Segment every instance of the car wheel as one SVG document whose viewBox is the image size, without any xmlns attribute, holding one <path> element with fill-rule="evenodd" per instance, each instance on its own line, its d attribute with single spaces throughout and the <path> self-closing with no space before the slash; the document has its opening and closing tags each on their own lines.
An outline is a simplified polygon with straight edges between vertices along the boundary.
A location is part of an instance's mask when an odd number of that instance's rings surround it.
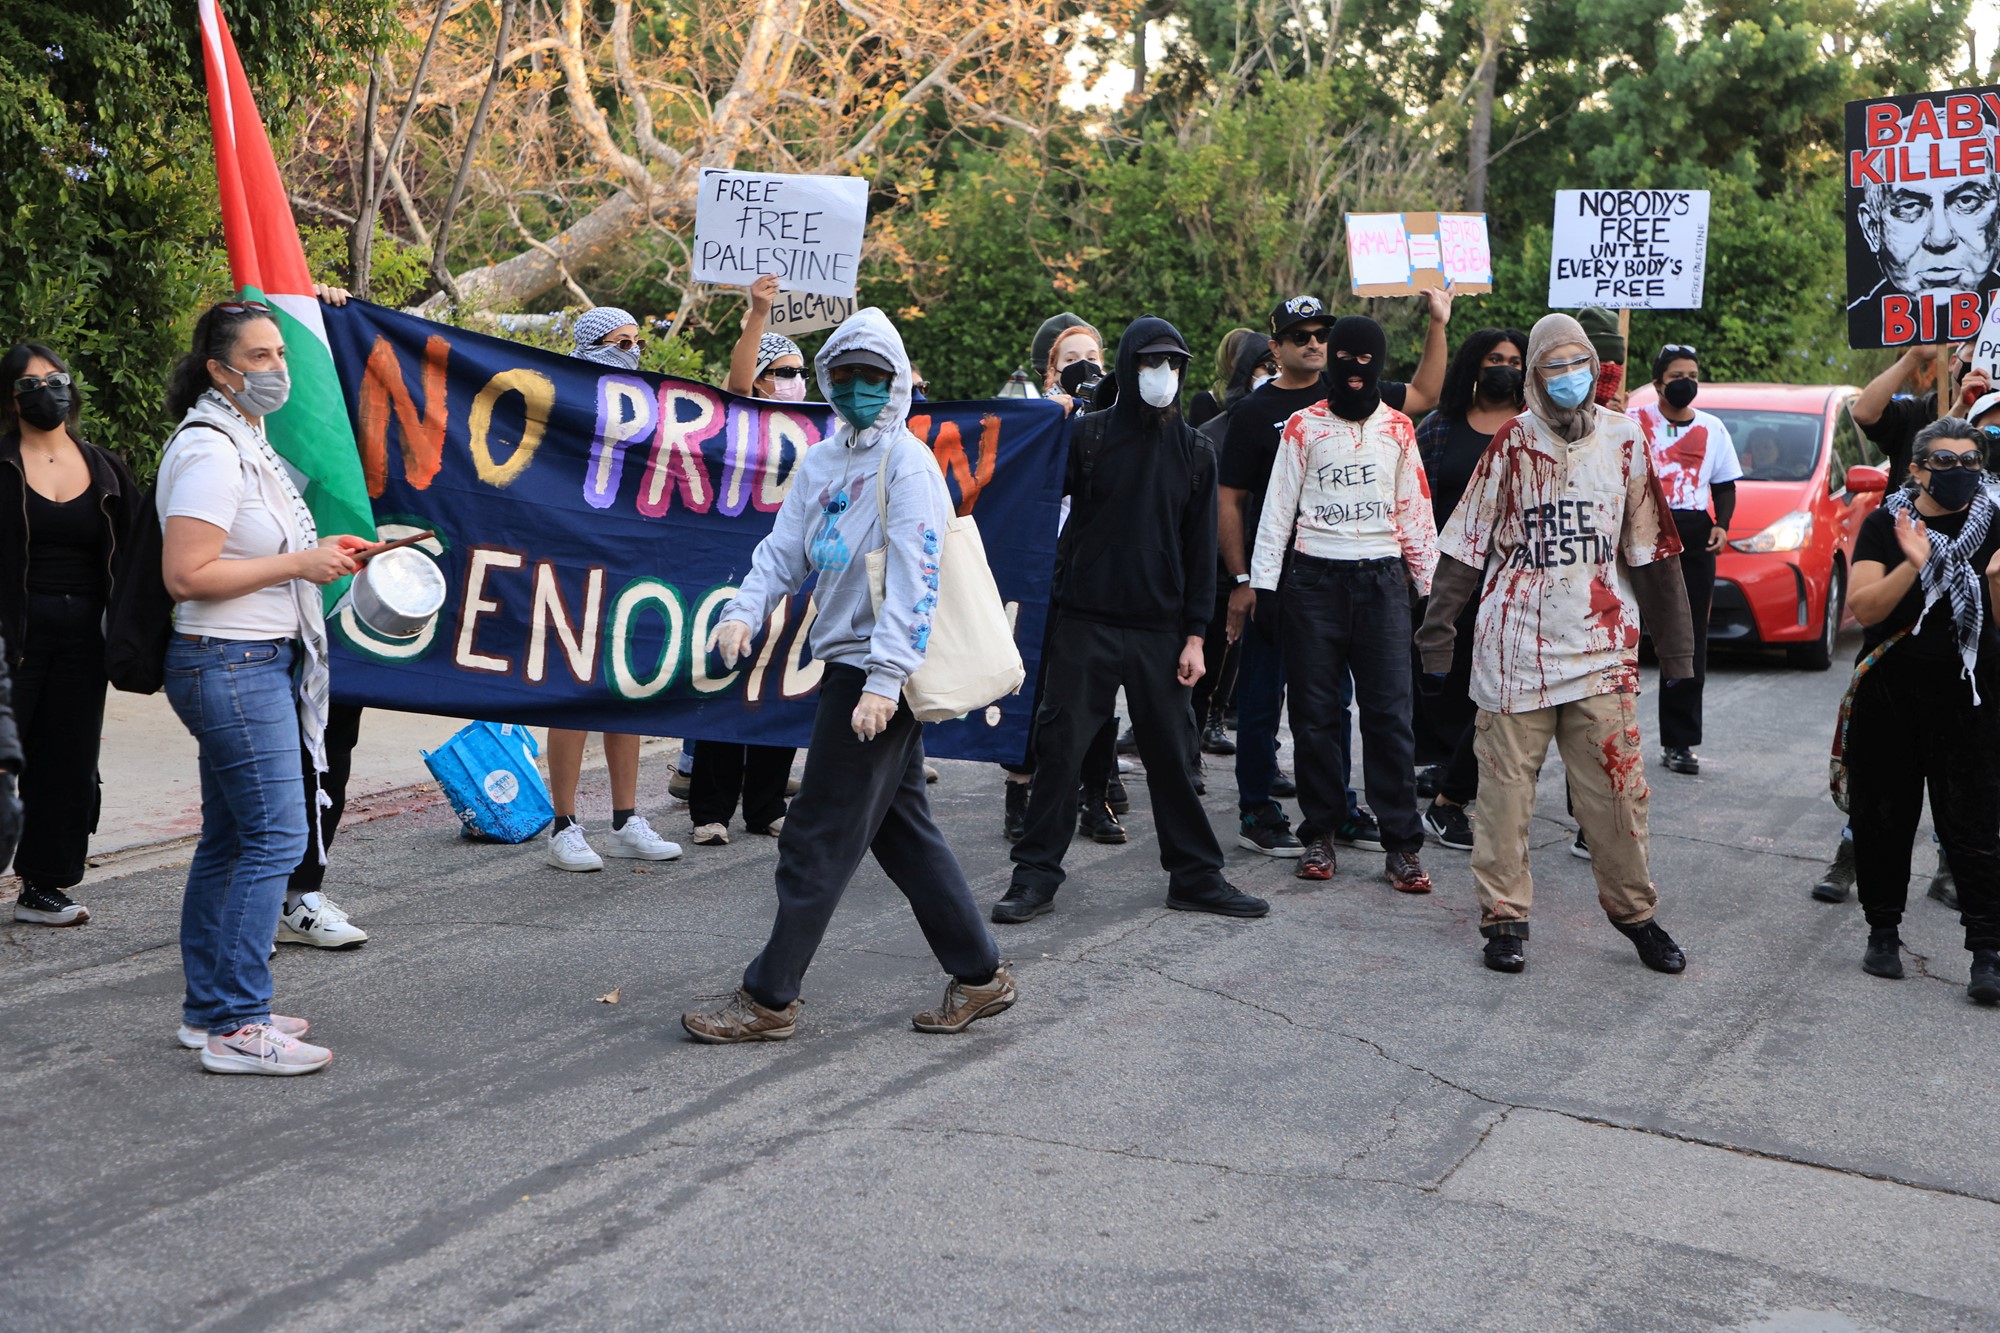
<svg viewBox="0 0 2000 1333">
<path fill-rule="evenodd" d="M 1824 671 L 1830 668 L 1840 625 L 1844 612 L 1844 572 L 1837 563 L 1830 572 L 1821 632 L 1813 642 L 1790 647 L 1787 658 L 1794 667 L 1814 671 Z"/>
</svg>

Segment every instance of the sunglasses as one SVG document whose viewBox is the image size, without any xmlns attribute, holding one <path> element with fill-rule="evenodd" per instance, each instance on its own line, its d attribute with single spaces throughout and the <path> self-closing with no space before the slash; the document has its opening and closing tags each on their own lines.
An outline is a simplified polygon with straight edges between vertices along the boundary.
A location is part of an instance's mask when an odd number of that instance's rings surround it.
<svg viewBox="0 0 2000 1333">
<path fill-rule="evenodd" d="M 1698 359 L 1697 349 L 1691 345 L 1679 344 L 1667 344 L 1662 346 L 1661 355 L 1672 355 Z"/>
<path fill-rule="evenodd" d="M 624 351 L 645 350 L 648 345 L 647 340 L 626 335 L 613 339 L 600 339 L 598 345 L 602 346 L 615 347 Z"/>
<path fill-rule="evenodd" d="M 217 304 L 212 308 L 217 312 L 230 315 L 257 314 L 271 314 L 271 308 L 263 303 L 252 301 L 232 301 Z"/>
<path fill-rule="evenodd" d="M 912 381 L 912 387 L 914 392 L 928 396 L 930 387 L 927 380 L 918 379 Z"/>
<path fill-rule="evenodd" d="M 766 368 L 765 375 L 778 379 L 791 379 L 804 377 L 807 373 L 807 369 L 803 366 L 787 366 Z"/>
<path fill-rule="evenodd" d="M 1288 342 L 1295 346 L 1304 347 L 1311 343 L 1326 344 L 1330 339 L 1330 330 L 1323 328 L 1312 330 L 1290 330 L 1278 336 L 1278 341 Z"/>
<path fill-rule="evenodd" d="M 880 386 L 889 383 L 893 378 L 892 372 L 869 366 L 846 365 L 833 368 L 829 373 L 829 379 L 833 384 L 844 386 L 858 379 L 871 386 Z"/>
<path fill-rule="evenodd" d="M 1977 450 L 1969 450 L 1958 454 L 1936 451 L 1929 452 L 1923 461 L 1925 469 L 1932 472 L 1943 472 L 1961 468 L 1976 471 L 1983 469 L 1983 457 Z"/>
<path fill-rule="evenodd" d="M 1558 361 L 1544 362 L 1536 368 L 1546 375 L 1558 375 L 1582 367 L 1587 367 L 1590 363 L 1591 357 L 1584 356 Z"/>
<path fill-rule="evenodd" d="M 54 372 L 44 376 L 24 375 L 14 381 L 14 391 L 20 394 L 26 394 L 44 387 L 68 387 L 73 381 L 69 374 L 62 372 Z"/>
</svg>

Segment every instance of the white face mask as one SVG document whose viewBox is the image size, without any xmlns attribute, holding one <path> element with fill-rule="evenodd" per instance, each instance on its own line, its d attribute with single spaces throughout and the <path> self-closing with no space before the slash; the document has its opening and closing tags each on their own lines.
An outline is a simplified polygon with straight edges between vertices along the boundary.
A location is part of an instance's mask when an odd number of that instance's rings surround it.
<svg viewBox="0 0 2000 1333">
<path fill-rule="evenodd" d="M 1171 366 L 1140 368 L 1138 375 L 1138 388 L 1141 398 L 1149 405 L 1156 408 L 1166 408 L 1176 400 L 1179 388 L 1179 372 Z"/>
<path fill-rule="evenodd" d="M 1250 381 L 1250 391 L 1255 392 L 1274 379 L 1274 375 L 1258 372 L 1253 374 Z"/>
</svg>

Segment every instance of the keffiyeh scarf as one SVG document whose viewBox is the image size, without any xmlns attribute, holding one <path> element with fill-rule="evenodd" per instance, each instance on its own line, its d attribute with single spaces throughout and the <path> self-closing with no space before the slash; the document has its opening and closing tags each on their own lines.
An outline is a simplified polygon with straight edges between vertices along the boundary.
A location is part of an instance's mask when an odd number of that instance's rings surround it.
<svg viewBox="0 0 2000 1333">
<path fill-rule="evenodd" d="M 1924 594 L 1924 607 L 1912 629 L 1919 628 L 1936 604 L 1948 598 L 1964 677 L 1972 684 L 1973 704 L 1980 703 L 1974 674 L 1983 630 L 1982 571 L 1973 560 L 1989 533 L 1997 506 L 1984 486 L 1974 496 L 1964 525 L 1956 537 L 1948 538 L 1933 529 L 1925 529 L 1932 553 L 1917 575 Z M 1915 509 L 1915 492 L 1905 488 L 1891 495 L 1881 506 L 1893 514 L 1908 514 L 1914 522 L 1922 517 Z"/>
<path fill-rule="evenodd" d="M 801 351 L 795 342 L 781 335 L 766 332 L 760 339 L 753 378 L 762 378 L 778 358 L 785 356 L 800 356 L 803 361 Z"/>
</svg>

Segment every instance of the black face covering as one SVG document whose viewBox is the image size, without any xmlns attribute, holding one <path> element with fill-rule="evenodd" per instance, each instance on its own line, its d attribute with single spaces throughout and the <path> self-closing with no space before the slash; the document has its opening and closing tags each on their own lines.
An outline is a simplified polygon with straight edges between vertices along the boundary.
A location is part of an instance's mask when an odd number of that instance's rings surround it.
<svg viewBox="0 0 2000 1333">
<path fill-rule="evenodd" d="M 1083 387 L 1102 378 L 1104 369 L 1098 362 L 1084 360 L 1070 363 L 1058 375 L 1064 392 L 1074 397 L 1080 393 Z"/>
<path fill-rule="evenodd" d="M 18 396 L 18 412 L 21 419 L 38 430 L 52 430 L 63 424 L 69 413 L 72 403 L 70 392 L 67 387 L 45 385 Z"/>
<path fill-rule="evenodd" d="M 1696 398 L 1699 386 L 1697 380 L 1682 378 L 1668 382 L 1660 393 L 1667 404 L 1677 411 L 1687 409 Z"/>
<path fill-rule="evenodd" d="M 1943 472 L 1928 473 L 1928 490 L 1933 501 L 1948 511 L 1958 511 L 1970 504 L 1980 485 L 1982 474 L 1962 467 Z"/>
<path fill-rule="evenodd" d="M 1380 402 L 1378 381 L 1386 354 L 1386 340 L 1380 326 L 1373 319 L 1349 315 L 1337 321 L 1330 332 L 1327 368 L 1329 408 L 1339 417 L 1352 421 L 1362 421 L 1374 412 Z M 1371 358 L 1366 366 L 1340 356 L 1342 352 Z M 1362 381 L 1362 388 L 1352 388 L 1347 381 L 1357 378 Z"/>
<path fill-rule="evenodd" d="M 1489 403 L 1518 403 L 1522 401 L 1525 379 L 1523 370 L 1503 365 L 1490 365 L 1481 368 L 1477 385 L 1479 393 Z"/>
</svg>

